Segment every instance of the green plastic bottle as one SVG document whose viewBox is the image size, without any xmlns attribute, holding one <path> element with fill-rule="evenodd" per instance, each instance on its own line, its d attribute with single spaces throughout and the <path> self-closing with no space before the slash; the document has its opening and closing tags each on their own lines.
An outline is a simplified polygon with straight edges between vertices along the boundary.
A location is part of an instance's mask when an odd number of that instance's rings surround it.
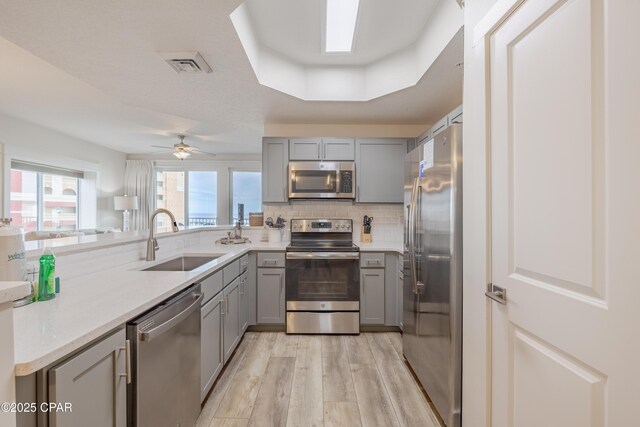
<svg viewBox="0 0 640 427">
<path fill-rule="evenodd" d="M 46 301 L 55 298 L 55 257 L 51 248 L 45 248 L 39 262 L 40 264 L 38 286 L 38 301 Z"/>
</svg>

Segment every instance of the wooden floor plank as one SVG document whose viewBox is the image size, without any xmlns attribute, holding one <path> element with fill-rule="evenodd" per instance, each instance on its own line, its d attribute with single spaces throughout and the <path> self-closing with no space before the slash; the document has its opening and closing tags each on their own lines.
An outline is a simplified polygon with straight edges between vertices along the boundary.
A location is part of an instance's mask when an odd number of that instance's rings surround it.
<svg viewBox="0 0 640 427">
<path fill-rule="evenodd" d="M 222 400 L 241 362 L 259 335 L 253 332 L 247 332 L 235 352 L 231 360 L 230 360 L 215 384 L 206 401 L 197 422 L 196 427 L 208 427 Z"/>
<path fill-rule="evenodd" d="M 351 365 L 352 375 L 357 397 L 357 401 L 363 426 L 387 426 L 399 426 L 392 403 L 377 369 L 375 366 L 367 365 Z"/>
<path fill-rule="evenodd" d="M 345 336 L 344 340 L 346 347 L 350 364 L 375 365 L 375 361 L 373 356 L 367 339 L 365 335 L 357 335 Z"/>
<path fill-rule="evenodd" d="M 277 339 L 273 349 L 271 353 L 271 357 L 296 357 L 298 343 L 300 336 L 298 335 L 288 335 L 283 332 L 281 333 L 277 333 Z"/>
<path fill-rule="evenodd" d="M 324 407 L 324 427 L 357 427 L 362 426 L 358 406 L 356 402 L 325 402 Z"/>
<path fill-rule="evenodd" d="M 321 427 L 323 423 L 323 389 L 321 340 L 320 336 L 300 336 L 298 344 L 290 402 L 287 421 L 287 427 Z"/>
<path fill-rule="evenodd" d="M 277 338 L 276 333 L 260 333 L 252 347 L 252 351 L 245 355 L 232 380 L 215 414 L 215 417 L 222 418 L 250 418 L 254 403 L 260 387 L 260 385 L 268 363 L 271 351 Z"/>
<path fill-rule="evenodd" d="M 432 413 L 426 400 L 404 364 L 399 358 L 391 334 L 368 334 L 368 339 L 377 365 L 378 371 L 390 398 L 396 415 L 401 426 L 416 426 L 435 427 L 439 425 Z"/>
<path fill-rule="evenodd" d="M 338 402 L 355 401 L 356 397 L 352 376 L 350 370 L 349 361 L 344 342 L 343 337 L 339 336 L 322 336 L 322 360 L 323 382 L 323 397 L 325 402 L 330 401 Z"/>
<path fill-rule="evenodd" d="M 213 418 L 209 427 L 247 427 L 250 420 L 246 419 L 222 418 L 221 418 Z"/>
<path fill-rule="evenodd" d="M 253 410 L 249 422 L 249 426 L 263 426 L 282 427 L 286 426 L 295 362 L 295 358 L 291 357 L 270 357 L 268 364 L 260 389 L 256 398 Z"/>
<path fill-rule="evenodd" d="M 402 335 L 399 333 L 393 332 L 391 332 L 386 334 L 400 358 L 401 359 L 403 359 L 403 348 Z"/>
</svg>

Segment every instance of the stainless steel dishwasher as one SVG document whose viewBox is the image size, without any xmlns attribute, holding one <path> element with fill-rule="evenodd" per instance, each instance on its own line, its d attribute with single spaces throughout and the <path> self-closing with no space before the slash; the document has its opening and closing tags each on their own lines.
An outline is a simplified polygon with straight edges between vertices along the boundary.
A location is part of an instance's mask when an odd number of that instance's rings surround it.
<svg viewBox="0 0 640 427">
<path fill-rule="evenodd" d="M 199 283 L 166 301 L 137 319 L 127 324 L 127 338 L 131 341 L 132 361 L 132 379 L 127 391 L 128 427 L 152 427 L 193 427 L 200 413 L 200 371 L 201 291 Z"/>
</svg>

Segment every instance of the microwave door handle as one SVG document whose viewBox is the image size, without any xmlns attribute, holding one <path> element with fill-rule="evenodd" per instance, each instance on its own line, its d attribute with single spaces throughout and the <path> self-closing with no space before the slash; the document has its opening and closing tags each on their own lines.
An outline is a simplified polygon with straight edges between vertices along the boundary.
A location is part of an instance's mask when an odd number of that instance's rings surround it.
<svg viewBox="0 0 640 427">
<path fill-rule="evenodd" d="M 340 193 L 342 192 L 341 185 L 341 175 L 340 170 L 337 170 L 336 173 L 336 193 Z"/>
</svg>

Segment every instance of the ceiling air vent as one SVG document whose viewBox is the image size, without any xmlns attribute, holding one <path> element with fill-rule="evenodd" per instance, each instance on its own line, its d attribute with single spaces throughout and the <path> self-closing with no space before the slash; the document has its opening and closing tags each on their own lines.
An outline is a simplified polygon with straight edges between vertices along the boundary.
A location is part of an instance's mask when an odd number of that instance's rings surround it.
<svg viewBox="0 0 640 427">
<path fill-rule="evenodd" d="M 178 73 L 210 73 L 212 70 L 201 55 L 197 52 L 168 52 L 158 54 Z"/>
</svg>

